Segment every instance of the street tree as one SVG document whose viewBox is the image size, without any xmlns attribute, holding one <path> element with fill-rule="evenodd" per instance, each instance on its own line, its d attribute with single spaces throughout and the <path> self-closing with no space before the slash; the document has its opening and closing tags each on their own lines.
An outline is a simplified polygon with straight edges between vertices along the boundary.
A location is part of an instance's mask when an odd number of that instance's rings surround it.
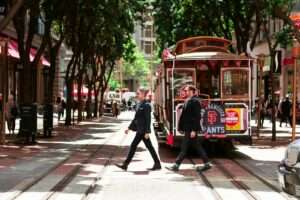
<svg viewBox="0 0 300 200">
<path fill-rule="evenodd" d="M 266 40 L 268 45 L 270 60 L 270 67 L 269 76 L 271 80 L 271 102 L 270 102 L 272 110 L 271 118 L 272 124 L 272 141 L 276 141 L 276 111 L 275 88 L 275 75 L 276 77 L 275 70 L 276 51 L 280 46 L 285 47 L 292 43 L 293 35 L 298 36 L 298 31 L 296 31 L 293 24 L 285 18 L 289 17 L 295 2 L 296 1 L 290 0 L 286 1 L 280 0 L 274 0 L 270 1 L 264 0 L 256 0 L 257 10 L 256 15 L 261 19 L 262 23 L 262 29 L 264 33 L 264 37 Z M 274 32 L 269 28 L 268 23 L 270 23 L 270 20 L 275 20 L 277 19 L 283 19 L 283 28 L 278 32 Z"/>
<path fill-rule="evenodd" d="M 186 0 L 182 1 L 172 0 L 164 1 L 166 0 L 156 0 L 153 2 L 155 23 L 158 37 L 158 44 L 161 52 L 165 48 L 176 43 L 176 41 L 192 36 L 205 35 L 224 37 L 231 40 L 234 34 L 236 42 L 236 51 L 239 53 L 246 52 L 247 48 L 247 44 L 250 40 L 251 48 L 253 48 L 260 29 L 261 21 L 255 17 L 257 9 L 254 1 L 241 0 L 241 1 L 230 0 L 222 1 Z"/>
</svg>

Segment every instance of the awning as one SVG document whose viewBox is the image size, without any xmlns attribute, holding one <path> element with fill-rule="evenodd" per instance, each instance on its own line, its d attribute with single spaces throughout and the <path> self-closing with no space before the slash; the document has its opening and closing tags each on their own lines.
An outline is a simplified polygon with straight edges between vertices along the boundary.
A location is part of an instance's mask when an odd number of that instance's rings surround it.
<svg viewBox="0 0 300 200">
<path fill-rule="evenodd" d="M 88 94 L 88 90 L 89 91 L 87 87 L 83 86 L 82 85 L 81 92 L 81 96 L 86 96 L 87 98 Z M 73 87 L 72 95 L 73 97 L 77 97 L 78 95 L 78 89 L 76 84 L 74 84 Z M 93 89 L 91 92 L 91 96 L 94 97 L 95 95 L 95 93 Z"/>
<path fill-rule="evenodd" d="M 9 40 L 8 47 L 8 56 L 10 56 L 14 58 L 20 59 L 20 55 L 18 51 L 18 45 L 16 41 L 11 40 L 10 42 Z M 32 62 L 34 60 L 37 50 L 33 48 L 31 48 L 30 51 L 30 61 Z M 45 56 L 41 56 L 41 59 L 42 65 L 46 66 L 50 66 L 50 63 L 43 57 Z"/>
</svg>

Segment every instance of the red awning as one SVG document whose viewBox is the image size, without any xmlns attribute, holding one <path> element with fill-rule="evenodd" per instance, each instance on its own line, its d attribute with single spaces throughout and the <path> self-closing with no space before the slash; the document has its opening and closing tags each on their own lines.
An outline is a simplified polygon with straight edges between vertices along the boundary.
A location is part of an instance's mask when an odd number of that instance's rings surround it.
<svg viewBox="0 0 300 200">
<path fill-rule="evenodd" d="M 11 40 L 10 42 L 9 40 L 8 47 L 8 56 L 10 56 L 14 58 L 20 59 L 20 55 L 18 51 L 18 45 L 16 41 Z M 35 57 L 37 50 L 33 48 L 31 48 L 30 51 L 30 61 L 33 61 Z M 45 56 L 41 56 L 41 61 L 44 66 L 50 66 L 50 63 L 43 57 Z"/>
</svg>

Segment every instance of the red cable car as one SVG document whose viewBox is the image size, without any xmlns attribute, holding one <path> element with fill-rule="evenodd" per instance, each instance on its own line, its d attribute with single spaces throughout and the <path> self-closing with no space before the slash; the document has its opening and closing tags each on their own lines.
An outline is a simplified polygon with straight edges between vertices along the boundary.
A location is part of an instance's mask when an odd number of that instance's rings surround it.
<svg viewBox="0 0 300 200">
<path fill-rule="evenodd" d="M 154 113 L 157 120 L 154 125 L 158 138 L 163 141 L 172 146 L 177 146 L 182 138 L 184 134 L 177 130 L 177 124 L 181 111 L 181 106 L 184 102 L 186 97 L 182 88 L 186 85 L 193 85 L 197 87 L 200 101 L 202 105 L 202 118 L 200 122 L 202 127 L 201 137 L 211 140 L 218 140 L 245 139 L 251 142 L 251 128 L 250 124 L 251 118 L 251 71 L 252 59 L 248 57 L 233 54 L 228 50 L 232 42 L 223 38 L 211 37 L 194 37 L 179 41 L 173 51 L 164 50 L 162 57 L 162 62 L 156 74 Z"/>
</svg>

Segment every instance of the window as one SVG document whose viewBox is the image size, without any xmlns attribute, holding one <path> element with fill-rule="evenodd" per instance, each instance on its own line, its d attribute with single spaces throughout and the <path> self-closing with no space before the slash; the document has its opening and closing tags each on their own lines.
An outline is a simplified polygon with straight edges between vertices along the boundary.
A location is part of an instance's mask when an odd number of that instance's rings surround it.
<svg viewBox="0 0 300 200">
<path fill-rule="evenodd" d="M 228 70 L 223 71 L 223 77 L 222 90 L 223 88 L 222 94 L 224 98 L 230 98 L 236 96 L 241 96 L 248 97 L 249 93 L 249 74 L 248 70 L 226 69 Z"/>
<path fill-rule="evenodd" d="M 184 91 L 182 90 L 184 86 L 189 85 L 193 85 L 195 82 L 195 72 L 196 71 L 187 69 L 187 70 L 182 69 L 178 69 L 174 70 L 173 78 L 175 79 L 173 80 L 172 79 L 171 74 L 172 74 L 170 69 L 169 74 L 171 81 L 171 83 L 174 81 L 174 89 L 175 99 L 179 99 L 186 98 L 184 94 L 183 95 Z M 172 89 L 170 86 L 170 90 Z"/>
<path fill-rule="evenodd" d="M 143 31 L 143 37 L 152 38 L 153 36 L 152 29 L 152 25 L 146 25 Z"/>
<path fill-rule="evenodd" d="M 148 41 L 144 41 L 144 50 L 145 54 L 152 54 L 152 50 L 154 49 L 154 42 Z"/>
</svg>

